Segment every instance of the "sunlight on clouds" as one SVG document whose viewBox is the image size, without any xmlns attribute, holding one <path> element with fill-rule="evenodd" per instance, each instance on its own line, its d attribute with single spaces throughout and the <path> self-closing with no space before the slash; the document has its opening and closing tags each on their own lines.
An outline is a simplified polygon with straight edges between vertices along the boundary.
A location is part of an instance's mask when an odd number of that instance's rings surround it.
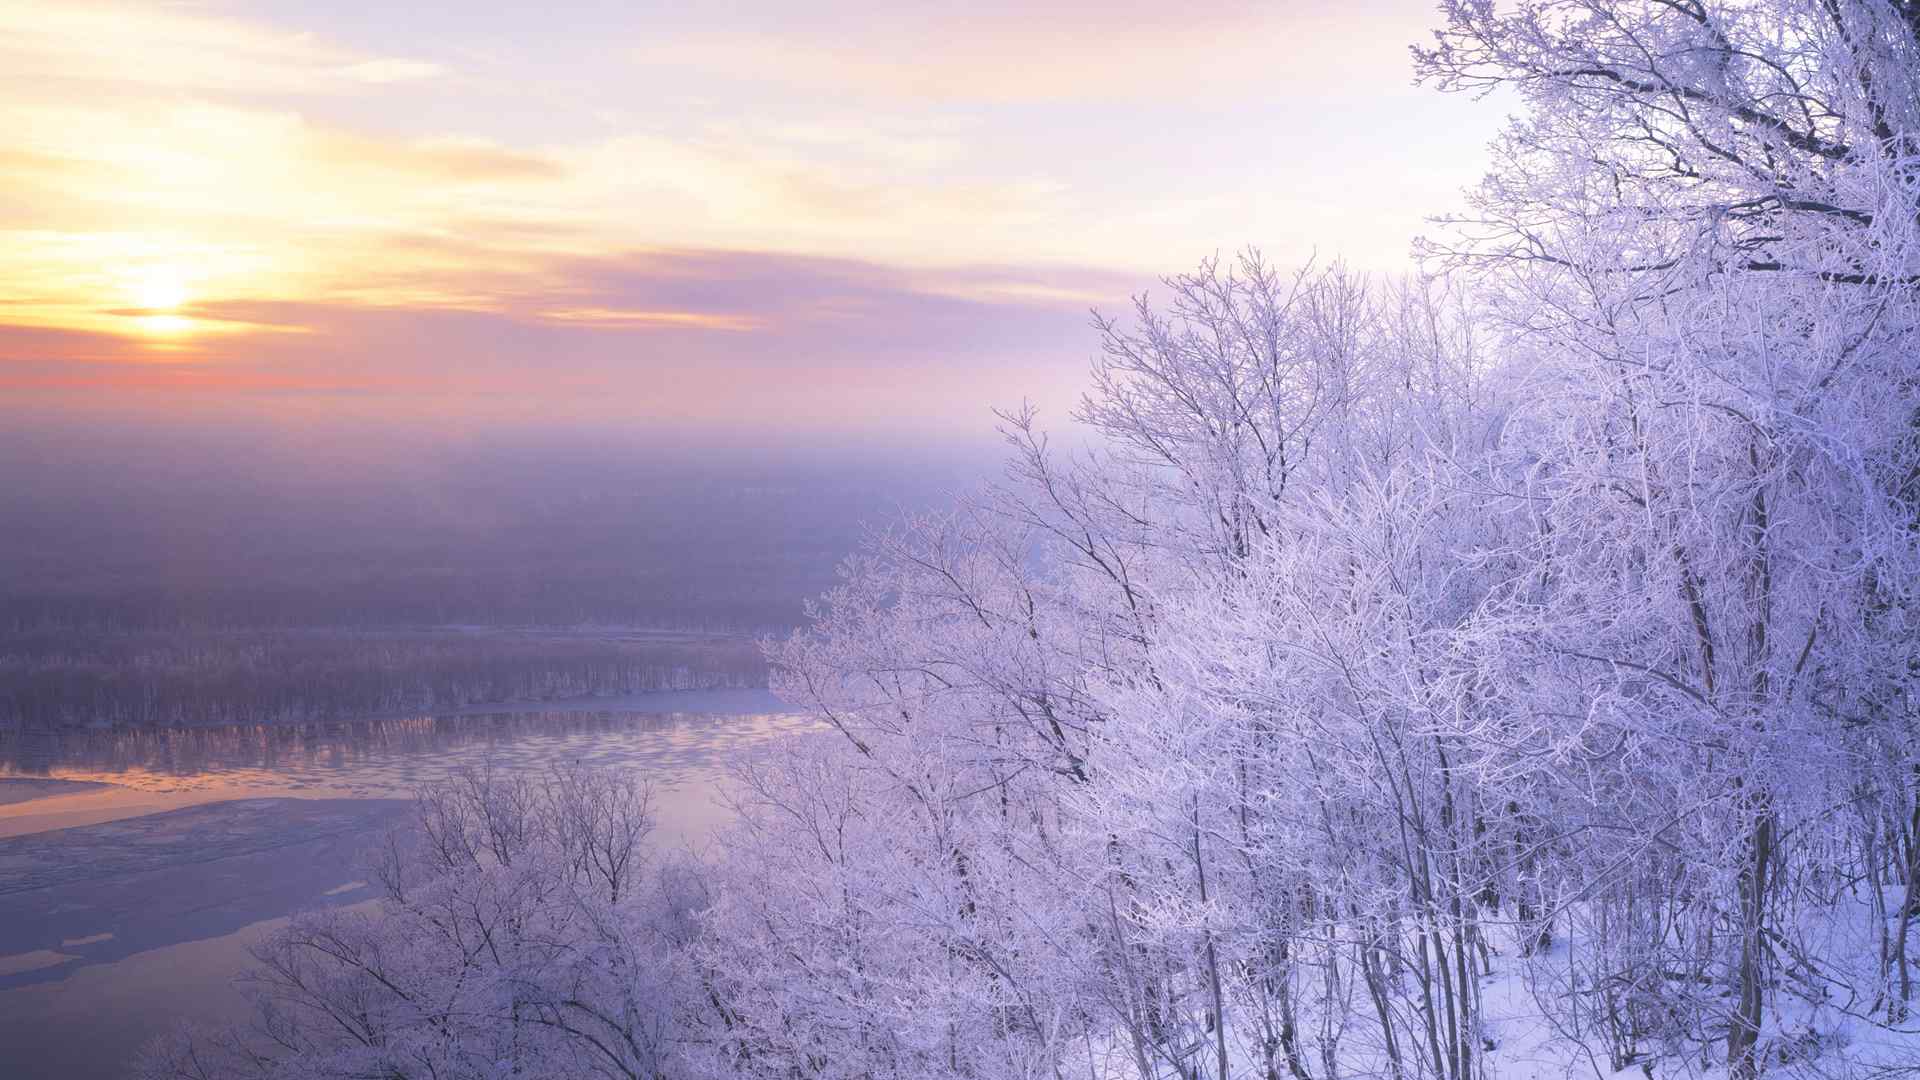
<svg viewBox="0 0 1920 1080">
<path fill-rule="evenodd" d="M 265 275 L 269 262 L 248 249 L 210 244 L 169 233 L 60 232 L 51 230 L 0 231 L 0 292 L 11 298 L 4 315 L 9 325 L 79 330 L 141 338 L 170 338 L 259 328 L 246 323 L 197 315 L 192 305 L 215 295 L 241 291 Z"/>
<path fill-rule="evenodd" d="M 146 269 L 134 281 L 129 290 L 135 306 L 151 311 L 162 312 L 178 308 L 187 298 L 186 284 L 183 275 L 177 268 L 170 266 L 159 266 Z"/>
<path fill-rule="evenodd" d="M 548 321 L 610 329 L 690 329 L 732 332 L 750 332 L 766 326 L 765 320 L 745 315 L 714 314 L 685 311 L 627 310 L 600 308 L 566 308 L 538 312 L 538 317 Z"/>
<path fill-rule="evenodd" d="M 471 315 L 616 346 L 621 331 L 733 343 L 744 357 L 753 335 L 791 334 L 801 324 L 897 340 L 902 328 L 862 329 L 859 319 L 904 318 L 921 296 L 1004 311 L 1111 306 L 1139 283 L 1212 252 L 1262 242 L 1282 261 L 1308 256 L 1321 236 L 1353 237 L 1362 264 L 1396 264 L 1426 205 L 1407 188 L 1442 190 L 1452 181 L 1442 167 L 1408 178 L 1331 147 L 1366 118 L 1319 109 L 1344 49 L 1369 47 L 1357 70 L 1404 68 L 1403 42 L 1364 17 L 1350 24 L 1261 8 L 1209 18 L 1132 19 L 1090 40 L 1081 18 L 1005 4 L 963 19 L 886 12 L 846 38 L 815 19 L 743 36 L 707 12 L 636 12 L 616 20 L 631 33 L 590 40 L 564 21 L 505 14 L 474 41 L 460 22 L 430 12 L 395 23 L 306 11 L 304 23 L 358 33 L 358 45 L 241 7 L 0 3 L 0 328 L 108 336 L 144 363 L 163 351 L 220 364 L 317 364 L 356 320 Z M 858 286 L 794 299 L 751 275 L 786 258 L 886 266 L 900 289 L 877 316 Z M 690 292 L 629 295 L 575 279 L 582 266 L 641 266 Z M 674 261 L 653 254 L 737 254 L 727 282 L 679 283 Z M 1283 48 L 1285 33 L 1318 33 L 1321 49 Z M 1430 127 L 1394 103 L 1392 122 L 1416 133 Z M 432 352 L 421 328 L 394 339 Z"/>
<path fill-rule="evenodd" d="M 0 189 L 38 210 L 31 233 L 0 233 L 0 283 L 45 294 L 56 305 L 81 308 L 98 300 L 98 267 L 169 256 L 195 267 L 196 295 L 206 299 L 280 298 L 496 309 L 537 283 L 544 259 L 666 247 L 710 247 L 843 255 L 877 253 L 906 262 L 985 256 L 1006 249 L 995 237 L 1039 224 L 1065 193 L 1060 184 L 1043 181 L 981 181 L 914 188 L 898 185 L 895 147 L 866 165 L 813 163 L 789 141 L 767 141 L 739 128 L 688 143 L 635 135 L 543 151 L 515 150 L 478 138 L 385 139 L 313 124 L 294 113 L 192 103 L 101 108 L 0 105 L 0 121 L 25 134 L 40 167 L 0 172 Z M 838 158 L 854 140 L 811 130 L 800 145 L 824 145 Z M 190 244 L 142 242 L 155 221 Z M 924 238 L 951 235 L 956 239 L 929 250 Z M 928 158 L 944 153 L 928 144 L 911 152 Z"/>
<path fill-rule="evenodd" d="M 58 99 L 71 84 L 160 87 L 182 90 L 312 94 L 346 93 L 369 84 L 417 81 L 443 74 L 439 64 L 406 58 L 357 56 L 308 32 L 277 30 L 237 19 L 215 17 L 196 11 L 149 4 L 105 4 L 74 0 L 40 3 L 0 0 L 0 71 L 5 71 L 9 93 L 28 87 L 35 94 Z"/>
<path fill-rule="evenodd" d="M 635 44 L 629 54 L 639 63 L 759 83 L 776 83 L 844 93 L 852 89 L 886 100 L 1131 103 L 1203 99 L 1218 95 L 1245 95 L 1255 99 L 1320 94 L 1361 77 L 1404 88 L 1409 77 L 1403 45 L 1426 35 L 1427 7 L 1351 1 L 1342 5 L 1205 5 L 1196 10 L 1159 4 L 1125 11 L 1125 5 L 1013 4 L 924 10 L 915 18 L 871 19 L 858 36 L 845 34 L 830 20 L 769 30 L 718 28 Z M 1374 48 L 1382 39 L 1396 41 L 1396 49 Z M 1311 39 L 1313 49 L 1285 48 Z"/>
<path fill-rule="evenodd" d="M 141 334 L 151 337 L 166 339 L 184 336 L 196 327 L 195 321 L 178 315 L 141 315 L 133 319 Z"/>
<path fill-rule="evenodd" d="M 372 84 L 384 84 L 410 82 L 433 78 L 445 73 L 445 69 L 437 64 L 422 61 L 390 58 L 354 62 L 340 69 L 341 73 L 352 79 Z"/>
</svg>

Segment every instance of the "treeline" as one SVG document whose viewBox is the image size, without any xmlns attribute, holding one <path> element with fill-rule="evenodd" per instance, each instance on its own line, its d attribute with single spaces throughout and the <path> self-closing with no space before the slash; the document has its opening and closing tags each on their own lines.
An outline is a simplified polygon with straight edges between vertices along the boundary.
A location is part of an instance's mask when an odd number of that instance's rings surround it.
<svg viewBox="0 0 1920 1080">
<path fill-rule="evenodd" d="M 359 787 L 401 782 L 379 764 L 409 762 L 424 756 L 445 757 L 465 747 L 500 747 L 525 740 L 587 741 L 615 745 L 635 734 L 669 734 L 698 728 L 701 739 L 712 736 L 721 720 L 705 712 L 641 712 L 611 701 L 603 707 L 531 704 L 467 715 L 412 714 L 298 723 L 254 723 L 175 727 L 108 727 L 52 732 L 0 731 L 0 773 L 35 776 L 125 774 L 188 776 L 264 769 L 311 783 L 333 779 Z M 617 767 L 643 774 L 648 769 L 630 762 Z"/>
<path fill-rule="evenodd" d="M 763 559 L 710 567 L 700 584 L 690 584 L 687 570 L 648 572 L 615 563 L 552 569 L 508 565 L 453 569 L 394 564 L 376 571 L 320 568 L 294 577 L 209 576 L 173 581 L 142 578 L 125 582 L 93 581 L 70 587 L 0 586 L 0 634 L 198 632 L 244 629 L 290 630 L 316 626 L 374 628 L 457 625 L 637 625 L 706 633 L 759 633 L 793 626 L 802 618 L 802 599 L 828 587 L 833 559 L 823 552 L 809 552 L 808 559 Z"/>
<path fill-rule="evenodd" d="M 155 726 L 307 721 L 446 710 L 480 703 L 553 701 L 653 691 L 765 685 L 765 665 L 753 642 L 745 638 L 674 635 L 605 636 L 524 632 L 431 633 L 314 631 L 271 633 L 82 635 L 41 634 L 0 637 L 0 728 L 44 730 L 87 725 Z"/>
</svg>

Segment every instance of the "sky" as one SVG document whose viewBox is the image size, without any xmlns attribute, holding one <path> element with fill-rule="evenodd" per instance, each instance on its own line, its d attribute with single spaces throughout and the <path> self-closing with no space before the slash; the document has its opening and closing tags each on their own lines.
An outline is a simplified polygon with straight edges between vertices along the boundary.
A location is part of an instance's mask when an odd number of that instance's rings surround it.
<svg viewBox="0 0 1920 1080">
<path fill-rule="evenodd" d="M 1280 264 L 1339 257 L 1363 269 L 1402 270 L 1425 217 L 1457 206 L 1502 118 L 1496 106 L 1413 86 L 1407 50 L 1437 23 L 1429 2 L 956 4 L 548 2 L 536 5 L 212 0 L 113 4 L 0 1 L 0 415 L 65 423 L 349 420 L 392 427 L 441 423 L 824 436 L 855 430 L 924 439 L 990 429 L 989 407 L 1034 399 L 1058 415 L 1074 396 L 1097 345 L 1088 316 L 1211 254 L 1256 246 Z"/>
</svg>

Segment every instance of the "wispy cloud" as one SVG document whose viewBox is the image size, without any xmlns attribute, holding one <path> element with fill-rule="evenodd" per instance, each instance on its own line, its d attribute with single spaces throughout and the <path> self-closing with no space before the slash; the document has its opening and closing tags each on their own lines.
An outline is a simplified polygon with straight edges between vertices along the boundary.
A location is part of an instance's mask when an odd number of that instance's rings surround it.
<svg viewBox="0 0 1920 1080">
<path fill-rule="evenodd" d="M 157 4 L 99 3 L 80 0 L 51 4 L 7 0 L 0 4 L 0 64 L 11 92 L 33 85 L 49 97 L 71 93 L 74 87 L 140 87 L 253 94 L 289 93 L 302 95 L 355 92 L 361 87 L 432 79 L 446 73 L 439 63 L 403 56 L 370 56 L 332 45 L 309 31 L 276 28 L 249 21 Z"/>
<path fill-rule="evenodd" d="M 990 408 L 1035 395 L 1063 411 L 1084 367 L 1085 297 L 1119 301 L 1138 280 L 1102 272 L 1056 270 L 1032 279 L 1009 267 L 926 272 L 861 261 L 740 252 L 681 250 L 553 259 L 541 270 L 542 286 L 492 309 L 264 300 L 211 302 L 187 309 L 186 318 L 232 328 L 221 335 L 190 335 L 168 347 L 128 348 L 102 333 L 0 325 L 0 393 L 80 391 L 171 396 L 206 392 L 322 396 L 400 415 L 431 398 L 439 410 L 482 416 L 788 430 L 827 429 L 860 415 L 867 426 L 962 433 L 986 430 Z"/>
<path fill-rule="evenodd" d="M 0 3 L 0 388 L 257 386 L 320 394 L 535 397 L 593 410 L 626 393 L 651 415 L 833 416 L 836 397 L 938 412 L 953 401 L 1049 393 L 1057 372 L 1077 372 L 1088 347 L 1083 311 L 1213 250 L 1260 242 L 1284 260 L 1349 237 L 1361 262 L 1393 262 L 1432 200 L 1469 173 L 1387 167 L 1358 147 L 1457 139 L 1406 103 L 1398 72 L 1422 5 L 1317 8 L 1227 4 L 1201 12 L 1155 6 L 986 4 L 945 12 L 837 2 L 826 9 L 570 9 L 465 13 L 225 4 Z"/>
<path fill-rule="evenodd" d="M 641 330 L 666 328 L 708 330 L 745 333 L 766 327 L 765 319 L 751 315 L 718 315 L 684 311 L 641 310 L 594 307 L 576 307 L 542 310 L 535 313 L 538 318 L 558 324 L 618 330 Z"/>
<path fill-rule="evenodd" d="M 1404 46 L 1423 32 L 1430 11 L 1418 4 L 1363 2 L 1336 4 L 1227 3 L 1181 6 L 1162 3 L 997 3 L 905 10 L 888 5 L 842 2 L 812 8 L 804 20 L 736 20 L 724 27 L 699 26 L 668 38 L 638 42 L 630 53 L 638 63 L 745 82 L 774 83 L 845 93 L 850 90 L 885 98 L 953 102 L 1044 102 L 1177 105 L 1306 96 L 1332 99 L 1351 94 L 1358 79 L 1390 80 L 1396 90 L 1407 82 Z M 1399 49 L 1377 49 L 1383 37 Z"/>
</svg>

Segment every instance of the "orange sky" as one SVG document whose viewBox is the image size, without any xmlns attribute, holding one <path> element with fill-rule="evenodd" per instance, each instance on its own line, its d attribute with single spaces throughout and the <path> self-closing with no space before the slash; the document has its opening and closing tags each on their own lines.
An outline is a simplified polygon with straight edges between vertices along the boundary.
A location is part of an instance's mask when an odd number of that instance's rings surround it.
<svg viewBox="0 0 1920 1080">
<path fill-rule="evenodd" d="M 273 401 L 263 408 L 387 409 L 392 415 L 494 414 L 550 423 L 768 424 L 980 428 L 992 403 L 1066 399 L 1093 348 L 1084 314 L 1210 253 L 1256 243 L 1281 262 L 1338 254 L 1366 267 L 1399 268 L 1424 215 L 1447 209 L 1476 174 L 1497 110 L 1410 86 L 1406 50 L 1432 20 L 1426 4 L 980 5 L 918 16 L 861 4 L 681 7 L 561 2 L 507 15 L 456 5 L 0 3 L 0 408 Z"/>
</svg>

